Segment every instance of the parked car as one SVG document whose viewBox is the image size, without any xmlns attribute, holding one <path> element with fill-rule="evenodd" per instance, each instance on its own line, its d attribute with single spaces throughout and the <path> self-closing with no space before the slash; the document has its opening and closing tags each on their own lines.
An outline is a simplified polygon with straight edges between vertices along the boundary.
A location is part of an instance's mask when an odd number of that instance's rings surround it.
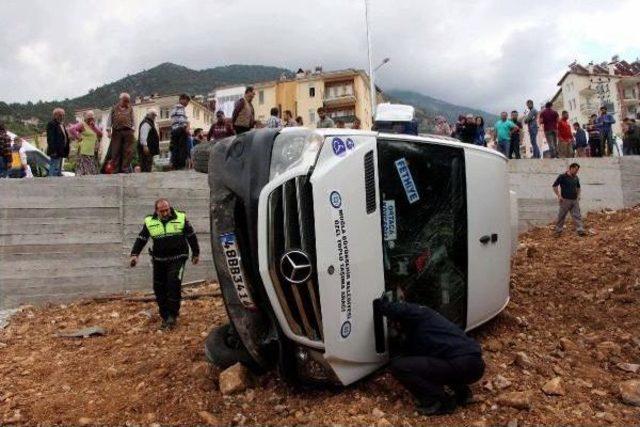
<svg viewBox="0 0 640 427">
<path fill-rule="evenodd" d="M 30 143 L 23 139 L 22 146 L 25 150 L 27 157 L 27 162 L 34 177 L 45 177 L 49 175 L 49 156 Z M 62 175 L 67 177 L 76 175 L 72 172 L 62 171 Z M 17 136 L 11 132 L 7 132 L 11 139 L 13 145 L 13 141 Z"/>
<path fill-rule="evenodd" d="M 285 381 L 348 385 L 381 368 L 396 351 L 392 328 L 373 312 L 372 301 L 384 294 L 393 299 L 428 305 L 468 331 L 495 317 L 509 302 L 511 235 L 518 218 L 510 215 L 511 202 L 505 157 L 495 151 L 442 138 L 337 129 L 286 128 L 281 130 L 262 129 L 195 147 L 195 169 L 208 174 L 211 196 L 211 233 L 213 257 L 230 324 L 213 329 L 204 347 L 208 359 L 223 368 L 239 361 L 261 370 L 277 367 Z"/>
</svg>

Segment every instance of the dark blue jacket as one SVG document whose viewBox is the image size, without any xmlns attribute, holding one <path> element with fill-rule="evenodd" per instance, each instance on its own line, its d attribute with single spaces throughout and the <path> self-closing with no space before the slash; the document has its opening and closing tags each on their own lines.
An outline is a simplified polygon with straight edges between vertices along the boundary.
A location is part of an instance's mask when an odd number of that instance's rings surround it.
<svg viewBox="0 0 640 427">
<path fill-rule="evenodd" d="M 596 120 L 596 125 L 602 134 L 606 133 L 609 134 L 612 132 L 612 125 L 617 123 L 611 114 L 606 114 L 604 115 L 599 115 Z"/>
<path fill-rule="evenodd" d="M 588 140 L 587 142 L 586 132 L 581 128 L 580 128 L 576 131 L 575 136 L 575 144 L 576 148 L 583 148 L 588 146 Z"/>
<path fill-rule="evenodd" d="M 435 311 L 427 307 L 411 303 L 391 302 L 378 298 L 375 302 L 379 311 L 389 319 L 400 322 L 402 331 L 406 336 L 405 349 L 405 356 L 426 356 L 447 359 L 469 355 L 481 355 L 482 351 L 480 345 L 474 340 L 466 335 L 464 331 Z"/>
</svg>

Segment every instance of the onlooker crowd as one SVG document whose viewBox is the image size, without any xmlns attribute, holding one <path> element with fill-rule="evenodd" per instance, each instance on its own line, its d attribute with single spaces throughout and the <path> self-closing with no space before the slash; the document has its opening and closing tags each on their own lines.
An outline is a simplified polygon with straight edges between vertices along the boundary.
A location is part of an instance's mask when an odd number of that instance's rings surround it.
<svg viewBox="0 0 640 427">
<path fill-rule="evenodd" d="M 600 108 L 600 115 L 593 114 L 584 126 L 578 122 L 570 123 L 568 111 L 556 112 L 551 102 L 547 102 L 540 113 L 535 107 L 533 100 L 526 100 L 526 110 L 522 116 L 515 110 L 510 113 L 502 112 L 489 135 L 486 135 L 484 120 L 482 116 L 459 115 L 456 123 L 452 127 L 442 115 L 435 118 L 435 134 L 456 138 L 465 143 L 487 146 L 487 139 L 492 140 L 495 148 L 510 159 L 522 157 L 525 124 L 531 146 L 531 158 L 549 157 L 554 158 L 595 157 L 612 156 L 615 148 L 619 155 L 640 155 L 640 127 L 634 118 L 625 118 L 622 123 L 623 145 L 621 150 L 613 134 L 612 125 L 616 123 L 614 117 L 608 113 L 606 107 Z M 538 136 L 540 127 L 542 127 L 547 148 L 543 154 Z"/>
<path fill-rule="evenodd" d="M 539 113 L 532 100 L 527 100 L 525 113 L 521 117 L 517 111 L 503 112 L 492 128 L 486 128 L 484 117 L 469 114 L 460 116 L 452 127 L 442 115 L 435 118 L 435 134 L 456 138 L 465 143 L 488 147 L 488 142 L 509 159 L 520 159 L 526 127 L 530 142 L 532 158 L 550 157 L 557 158 L 613 156 L 614 147 L 620 155 L 640 155 L 640 127 L 633 118 L 625 118 L 622 123 L 623 147 L 619 147 L 614 138 L 612 127 L 616 122 L 605 106 L 600 109 L 600 115 L 593 114 L 584 126 L 577 122 L 570 123 L 568 111 L 557 113 L 549 101 Z M 53 110 L 52 119 L 47 125 L 47 154 L 50 158 L 48 176 L 61 176 L 63 159 L 69 158 L 71 142 L 76 142 L 75 171 L 76 175 L 94 175 L 100 173 L 150 172 L 153 167 L 153 158 L 160 153 L 160 136 L 156 123 L 158 112 L 151 108 L 137 127 L 137 142 L 135 138 L 135 121 L 130 94 L 122 93 L 117 104 L 112 107 L 104 129 L 97 125 L 93 111 L 86 112 L 80 122 L 65 126 L 65 110 L 58 108 Z M 273 107 L 267 120 L 263 123 L 256 119 L 252 102 L 255 96 L 255 89 L 249 86 L 234 106 L 232 117 L 227 118 L 222 110 L 216 112 L 216 120 L 206 133 L 200 127 L 192 131 L 186 109 L 192 99 L 186 94 L 179 95 L 178 103 L 170 110 L 171 131 L 169 148 L 171 169 L 178 170 L 192 167 L 192 151 L 198 144 L 240 134 L 259 127 L 276 128 L 303 126 L 302 116 L 295 117 L 290 110 L 285 110 L 281 117 L 279 108 Z M 13 176 L 29 176 L 32 172 L 22 165 L 25 151 L 22 142 L 14 143 L 0 123 L 0 177 Z M 317 109 L 316 128 L 346 128 L 344 120 L 333 120 L 323 106 Z M 102 154 L 100 143 L 105 133 L 111 139 L 107 152 Z M 538 131 L 541 126 L 548 151 L 542 152 Z M 361 122 L 356 116 L 351 124 L 351 129 L 361 129 Z M 101 170 L 100 163 L 104 156 L 104 163 Z"/>
</svg>

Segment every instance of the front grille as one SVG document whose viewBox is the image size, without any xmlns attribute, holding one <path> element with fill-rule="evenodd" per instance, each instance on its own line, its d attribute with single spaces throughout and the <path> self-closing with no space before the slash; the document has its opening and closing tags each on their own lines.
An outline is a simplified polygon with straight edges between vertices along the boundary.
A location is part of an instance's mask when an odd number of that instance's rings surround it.
<svg viewBox="0 0 640 427">
<path fill-rule="evenodd" d="M 270 274 L 279 302 L 289 325 L 294 334 L 320 342 L 323 338 L 318 283 L 317 279 L 312 189 L 308 176 L 299 176 L 284 183 L 270 194 L 268 204 L 268 239 Z M 303 257 L 300 253 L 307 255 L 311 266 L 311 275 L 303 281 L 298 280 L 305 275 L 305 271 L 301 271 L 292 279 L 291 268 L 281 268 L 283 255 L 288 254 L 298 262 Z M 285 267 L 290 265 L 285 262 Z"/>
<path fill-rule="evenodd" d="M 370 151 L 364 155 L 364 172 L 365 184 L 366 206 L 366 211 L 368 215 L 376 211 L 376 199 L 375 176 L 374 155 L 373 151 Z"/>
</svg>

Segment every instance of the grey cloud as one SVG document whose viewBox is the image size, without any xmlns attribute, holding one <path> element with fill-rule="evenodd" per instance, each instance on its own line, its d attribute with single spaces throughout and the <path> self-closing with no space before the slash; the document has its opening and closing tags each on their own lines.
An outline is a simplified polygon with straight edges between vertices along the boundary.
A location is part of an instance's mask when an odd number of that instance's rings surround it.
<svg viewBox="0 0 640 427">
<path fill-rule="evenodd" d="M 129 1 L 119 0 L 5 1 L 0 34 L 0 100 L 19 101 L 73 97 L 86 93 L 89 89 L 168 61 L 198 69 L 234 63 L 276 65 L 292 69 L 322 65 L 327 69 L 350 67 L 367 68 L 367 58 L 363 0 L 282 1 L 220 0 Z M 557 80 L 579 46 L 579 41 L 560 43 L 566 23 L 559 11 L 559 2 L 551 0 L 534 2 L 523 8 L 520 3 L 489 0 L 480 2 L 403 0 L 394 2 L 370 0 L 375 63 L 388 56 L 393 59 L 377 74 L 380 87 L 410 89 L 453 102 L 494 111 L 521 107 L 525 97 L 541 99 L 552 94 Z M 585 6 L 595 9 L 600 3 L 594 1 L 564 0 L 566 11 Z M 616 4 L 610 3 L 605 7 L 616 9 Z"/>
</svg>

